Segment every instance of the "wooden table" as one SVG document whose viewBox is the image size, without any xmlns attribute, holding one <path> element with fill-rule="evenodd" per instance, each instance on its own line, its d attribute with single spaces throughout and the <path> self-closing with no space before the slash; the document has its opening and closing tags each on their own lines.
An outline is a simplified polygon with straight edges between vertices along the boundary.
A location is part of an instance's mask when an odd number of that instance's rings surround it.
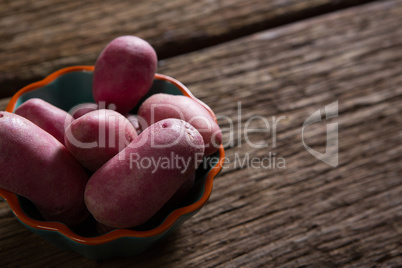
<svg viewBox="0 0 402 268">
<path fill-rule="evenodd" d="M 156 48 L 159 58 L 158 72 L 175 77 L 188 86 L 192 92 L 214 110 L 224 134 L 227 160 L 221 173 L 215 180 L 213 192 L 206 206 L 165 241 L 138 257 L 98 262 L 86 259 L 75 253 L 63 251 L 26 230 L 14 217 L 5 202 L 0 202 L 0 266 L 101 267 L 216 267 L 336 267 L 340 266 L 367 267 L 396 267 L 402 264 L 402 0 L 377 1 L 319 0 L 297 1 L 284 0 L 218 1 L 203 0 L 145 1 L 121 1 L 111 4 L 106 1 L 27 1 L 17 0 L 0 2 L 0 98 L 0 108 L 4 109 L 10 95 L 22 86 L 39 79 L 63 66 L 93 64 L 100 51 L 112 38 L 126 34 L 134 34 L 146 39 Z"/>
</svg>

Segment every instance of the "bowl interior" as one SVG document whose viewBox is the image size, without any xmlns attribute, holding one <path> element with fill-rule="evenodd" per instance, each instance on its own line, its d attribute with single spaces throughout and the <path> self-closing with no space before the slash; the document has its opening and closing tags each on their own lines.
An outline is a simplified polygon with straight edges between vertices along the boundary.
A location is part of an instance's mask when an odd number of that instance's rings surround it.
<svg viewBox="0 0 402 268">
<path fill-rule="evenodd" d="M 26 92 L 20 95 L 15 104 L 13 111 L 20 105 L 29 99 L 34 98 L 40 98 L 66 111 L 70 111 L 76 105 L 86 102 L 94 102 L 92 95 L 92 71 L 80 70 L 63 74 L 57 77 L 52 81 L 31 91 Z M 169 215 L 175 210 L 179 208 L 188 206 L 200 200 L 206 192 L 206 183 L 209 173 L 218 163 L 222 157 L 220 150 L 212 156 L 205 157 L 202 163 L 196 171 L 196 177 L 194 186 L 188 197 L 175 207 L 164 208 L 146 223 L 133 229 L 136 231 L 148 231 L 160 226 Z M 150 91 L 130 113 L 136 113 L 140 104 L 150 95 L 158 93 L 165 93 L 175 95 L 183 95 L 192 93 L 185 92 L 176 85 L 166 80 L 156 76 Z M 82 237 L 89 237 L 100 236 L 95 230 L 95 221 L 89 218 L 85 223 L 71 231 Z M 22 197 L 18 197 L 19 204 L 24 213 L 31 218 L 38 221 L 43 221 L 35 207 L 30 201 Z M 188 211 L 189 214 L 195 211 Z"/>
<path fill-rule="evenodd" d="M 16 103 L 14 110 L 23 103 L 29 99 L 34 98 L 40 98 L 66 111 L 70 111 L 76 105 L 86 102 L 95 102 L 92 95 L 92 71 L 76 71 L 74 72 L 66 73 L 47 84 L 32 91 L 26 92 L 19 97 Z M 165 80 L 159 79 L 154 79 L 153 85 L 148 93 L 131 112 L 136 114 L 140 105 L 148 96 L 158 93 L 164 93 L 174 95 L 183 95 L 182 91 L 175 85 Z"/>
</svg>

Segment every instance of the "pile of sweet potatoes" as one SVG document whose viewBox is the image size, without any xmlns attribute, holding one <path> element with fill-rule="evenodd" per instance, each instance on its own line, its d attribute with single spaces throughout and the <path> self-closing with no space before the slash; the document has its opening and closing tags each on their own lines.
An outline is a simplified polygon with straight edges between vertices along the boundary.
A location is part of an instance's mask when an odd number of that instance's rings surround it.
<svg viewBox="0 0 402 268">
<path fill-rule="evenodd" d="M 0 187 L 29 199 L 37 208 L 44 220 L 62 222 L 69 226 L 76 226 L 92 215 L 103 229 L 114 228 L 131 228 L 145 223 L 167 204 L 176 202 L 187 196 L 193 185 L 196 170 L 204 155 L 210 155 L 216 152 L 222 141 L 222 135 L 218 125 L 206 109 L 199 103 L 188 97 L 163 94 L 155 94 L 145 100 L 140 106 L 137 115 L 129 113 L 149 91 L 152 85 L 157 66 L 157 56 L 150 44 L 136 36 L 123 36 L 115 39 L 107 45 L 96 61 L 93 76 L 93 96 L 96 103 L 83 103 L 71 114 L 40 99 L 31 99 L 23 103 L 12 113 L 0 112 Z"/>
</svg>

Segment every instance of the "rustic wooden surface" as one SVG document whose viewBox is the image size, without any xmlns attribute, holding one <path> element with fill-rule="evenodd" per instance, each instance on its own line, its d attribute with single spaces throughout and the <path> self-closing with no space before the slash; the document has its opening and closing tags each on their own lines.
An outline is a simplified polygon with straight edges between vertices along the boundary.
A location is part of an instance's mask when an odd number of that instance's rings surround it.
<svg viewBox="0 0 402 268">
<path fill-rule="evenodd" d="M 152 43 L 161 59 L 204 47 L 243 35 L 299 19 L 336 9 L 367 2 L 369 0 L 308 0 L 304 1 L 276 0 L 254 0 L 250 1 L 234 0 L 172 0 L 141 1 L 119 0 L 110 5 L 110 1 L 48 0 L 37 1 L 15 0 L 0 1 L 0 98 L 11 95 L 17 89 L 30 82 L 35 81 L 60 68 L 71 65 L 94 64 L 99 52 L 109 41 L 118 36 L 128 34 L 137 35 Z"/>
<path fill-rule="evenodd" d="M 5 203 L 0 202 L 0 266 L 32 266 L 139 267 L 299 267 L 398 267 L 402 265 L 402 29 L 402 0 L 389 1 L 377 1 L 248 35 L 238 39 L 160 61 L 159 72 L 173 76 L 185 83 L 195 95 L 210 105 L 217 115 L 224 134 L 228 162 L 215 182 L 212 196 L 205 207 L 164 242 L 138 257 L 98 262 L 88 260 L 75 253 L 62 251 L 28 231 L 15 219 Z M 308 154 L 302 143 L 302 126 L 306 119 L 317 110 L 338 100 L 339 116 L 310 126 L 305 130 L 305 142 L 317 151 L 325 152 L 327 123 L 339 123 L 339 164 L 334 168 Z M 254 148 L 247 143 L 244 127 L 251 116 L 261 116 L 249 125 L 255 128 L 265 128 L 262 118 L 266 118 L 272 126 L 272 116 L 283 118 L 277 125 L 276 146 L 273 146 L 273 132 L 248 133 L 247 139 L 254 144 L 268 144 L 267 148 Z M 284 169 L 276 167 L 264 168 L 240 166 L 239 159 L 263 159 L 271 153 L 276 153 L 276 160 L 283 158 L 286 164 Z M 234 121 L 233 133 L 229 131 L 228 118 Z M 27 44 L 19 53 L 30 53 Z M 0 107 L 4 109 L 6 100 L 0 101 Z M 241 104 L 241 117 L 237 117 Z M 239 133 L 238 124 L 243 128 Z"/>
</svg>

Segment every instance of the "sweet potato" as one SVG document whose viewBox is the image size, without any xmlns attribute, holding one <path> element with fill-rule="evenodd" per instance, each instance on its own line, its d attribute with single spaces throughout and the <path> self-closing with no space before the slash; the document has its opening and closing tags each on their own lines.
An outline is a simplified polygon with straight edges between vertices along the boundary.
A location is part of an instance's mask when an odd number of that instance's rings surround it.
<svg viewBox="0 0 402 268">
<path fill-rule="evenodd" d="M 98 109 L 98 104 L 94 103 L 81 103 L 73 108 L 70 112 L 74 119 L 76 119 L 90 112 L 94 111 Z"/>
<path fill-rule="evenodd" d="M 6 112 L 0 112 L 0 187 L 11 192 L 13 192 L 30 200 L 38 209 L 45 220 L 62 222 L 68 225 L 76 225 L 83 221 L 89 214 L 85 206 L 84 199 L 84 191 L 88 176 L 85 170 L 60 142 L 51 135 L 30 121 L 18 115 Z"/>
<path fill-rule="evenodd" d="M 204 140 L 205 148 L 205 155 L 210 155 L 216 152 L 222 141 L 222 134 L 218 124 L 215 121 L 211 115 L 202 105 L 190 98 L 185 96 L 178 96 L 161 93 L 159 94 L 155 94 L 145 100 L 141 105 L 138 112 L 138 116 L 142 118 L 149 125 L 167 118 L 175 118 L 183 120 L 194 126 L 201 134 Z"/>
<path fill-rule="evenodd" d="M 162 208 L 157 211 L 145 224 L 149 223 L 152 224 L 155 222 L 161 222 L 173 209 L 178 208 L 178 205 L 182 204 L 183 200 L 188 197 L 194 184 L 195 178 L 195 173 L 193 173 L 187 178 L 186 178 L 184 182 L 171 198 L 164 204 Z M 104 234 L 116 229 L 116 228 L 105 225 L 99 222 L 96 222 L 96 229 L 99 234 Z"/>
<path fill-rule="evenodd" d="M 37 98 L 33 98 L 28 100 L 21 105 L 15 110 L 15 114 L 19 115 L 29 120 L 52 135 L 60 142 L 64 145 L 64 137 L 65 129 L 74 119 L 70 114 L 63 110 L 41 99 Z"/>
<path fill-rule="evenodd" d="M 143 131 L 133 142 L 94 173 L 87 184 L 85 194 L 85 201 L 88 208 L 97 221 L 108 226 L 118 228 L 130 228 L 144 223 L 154 215 L 174 194 L 189 176 L 194 173 L 196 168 L 204 153 L 204 146 L 202 137 L 196 129 L 184 121 L 176 119 L 167 119 L 156 123 Z"/>
<path fill-rule="evenodd" d="M 157 56 L 155 51 L 149 43 L 142 39 L 135 36 L 121 36 L 111 41 L 101 53 L 96 62 L 93 77 L 93 95 L 96 102 L 104 101 L 107 105 L 112 104 L 116 104 L 116 111 L 125 114 L 135 107 L 138 102 L 149 90 L 152 85 L 157 66 Z"/>
<path fill-rule="evenodd" d="M 135 128 L 124 116 L 114 111 L 105 109 L 100 109 L 86 114 L 73 121 L 66 130 L 65 139 L 65 144 L 68 149 L 82 165 L 91 171 L 95 171 L 129 144 L 137 135 Z"/>
</svg>

